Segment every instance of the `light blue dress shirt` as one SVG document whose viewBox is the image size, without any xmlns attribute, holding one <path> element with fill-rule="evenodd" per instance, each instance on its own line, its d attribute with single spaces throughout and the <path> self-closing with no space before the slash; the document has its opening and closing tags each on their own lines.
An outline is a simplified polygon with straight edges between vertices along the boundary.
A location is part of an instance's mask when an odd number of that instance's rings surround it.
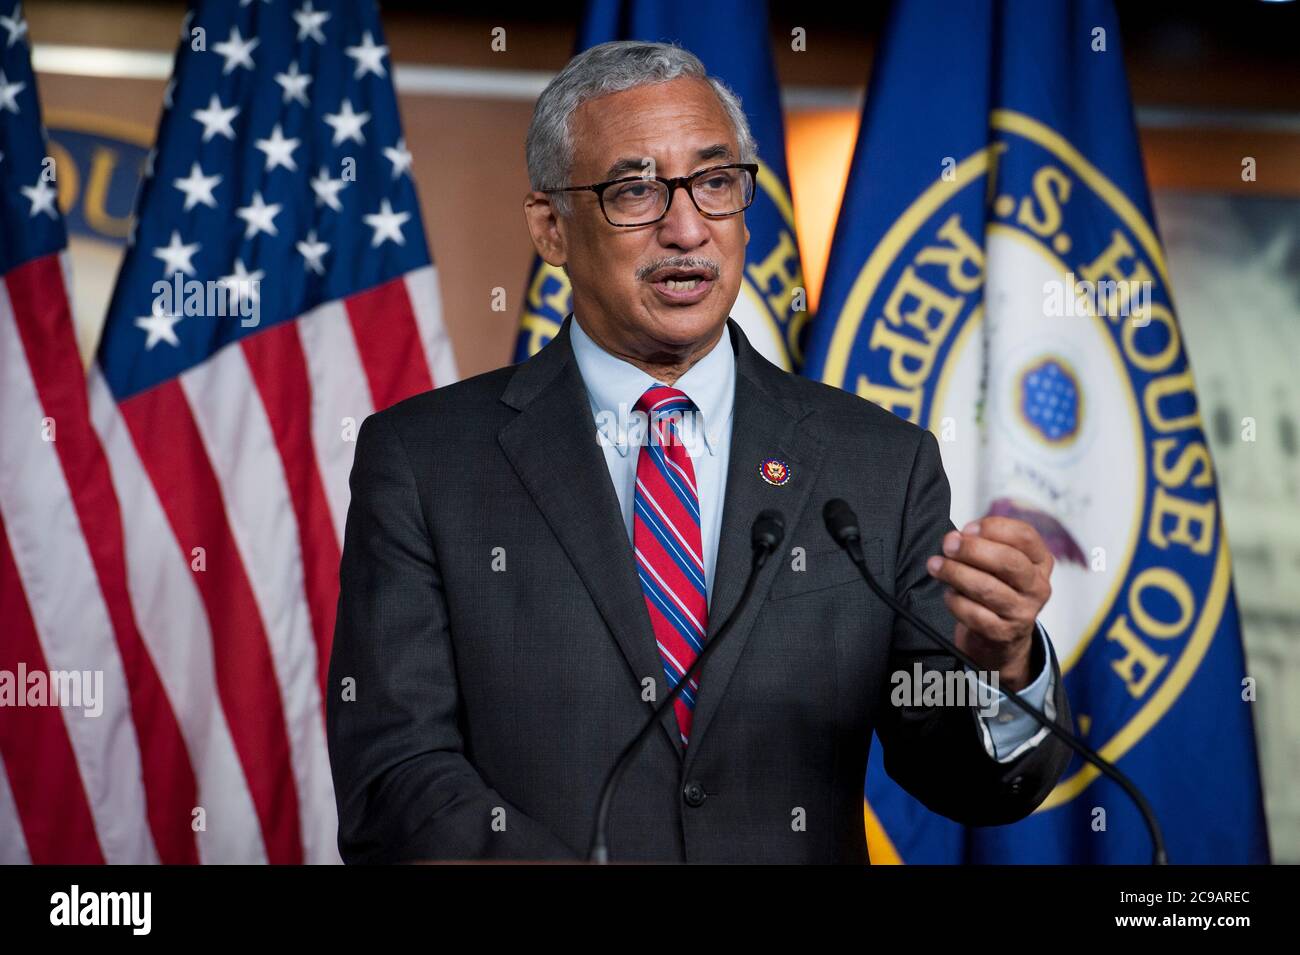
<svg viewBox="0 0 1300 955">
<path fill-rule="evenodd" d="M 695 405 L 696 417 L 683 420 L 683 439 L 694 466 L 700 506 L 703 556 L 708 597 L 711 603 L 732 429 L 735 386 L 735 356 L 725 330 L 718 343 L 671 386 L 685 393 Z M 656 382 L 648 373 L 602 349 L 584 332 L 575 314 L 570 327 L 571 346 L 587 391 L 600 442 L 628 534 L 632 538 L 635 479 L 640 447 L 630 439 L 636 435 L 632 412 L 641 395 Z M 978 722 L 986 751 L 999 762 L 1010 762 L 1043 739 L 1048 732 L 999 691 L 995 715 L 980 715 Z M 1040 623 L 1038 628 L 1044 651 L 1044 669 L 1020 695 L 1054 719 L 1053 680 L 1046 635 Z"/>
</svg>

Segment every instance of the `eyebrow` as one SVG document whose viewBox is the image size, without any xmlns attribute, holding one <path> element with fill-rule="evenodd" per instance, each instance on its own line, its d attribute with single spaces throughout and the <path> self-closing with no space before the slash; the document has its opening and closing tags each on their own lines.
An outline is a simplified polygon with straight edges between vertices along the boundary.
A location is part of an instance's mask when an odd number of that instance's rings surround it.
<svg viewBox="0 0 1300 955">
<path fill-rule="evenodd" d="M 645 167 L 647 157 L 624 157 L 615 161 L 607 170 L 605 174 L 606 179 L 614 179 L 623 177 L 629 174 L 640 174 Z M 728 160 L 733 160 L 734 156 L 729 145 L 724 143 L 719 143 L 696 150 L 696 163 L 717 159 Z"/>
</svg>

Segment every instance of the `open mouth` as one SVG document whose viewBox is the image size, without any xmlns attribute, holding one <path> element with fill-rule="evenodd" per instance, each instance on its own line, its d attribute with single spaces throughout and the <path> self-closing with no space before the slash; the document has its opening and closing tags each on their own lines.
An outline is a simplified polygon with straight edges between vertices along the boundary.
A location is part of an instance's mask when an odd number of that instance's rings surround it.
<svg viewBox="0 0 1300 955">
<path fill-rule="evenodd" d="M 660 297 L 674 304 L 692 304 L 702 299 L 710 290 L 714 281 L 710 274 L 703 270 L 666 270 L 653 277 L 651 281 L 652 286 Z"/>
</svg>

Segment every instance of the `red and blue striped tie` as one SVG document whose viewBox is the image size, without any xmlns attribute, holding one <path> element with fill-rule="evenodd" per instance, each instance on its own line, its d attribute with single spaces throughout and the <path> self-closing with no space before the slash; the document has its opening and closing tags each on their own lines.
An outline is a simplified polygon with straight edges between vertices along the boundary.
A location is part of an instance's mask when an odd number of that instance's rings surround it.
<svg viewBox="0 0 1300 955">
<path fill-rule="evenodd" d="M 638 456 L 634 501 L 633 542 L 640 580 L 670 689 L 675 687 L 702 649 L 707 629 L 707 592 L 703 556 L 699 501 L 694 469 L 679 428 L 684 414 L 694 406 L 688 397 L 676 388 L 655 384 L 642 395 L 633 410 L 648 415 L 647 439 Z M 688 742 L 699 683 L 693 678 L 673 703 L 683 744 Z"/>
</svg>

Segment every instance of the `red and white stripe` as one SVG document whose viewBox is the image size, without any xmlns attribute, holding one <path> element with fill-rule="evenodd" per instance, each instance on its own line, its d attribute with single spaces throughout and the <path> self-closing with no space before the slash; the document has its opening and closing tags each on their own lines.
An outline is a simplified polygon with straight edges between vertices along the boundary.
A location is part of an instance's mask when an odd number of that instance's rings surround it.
<svg viewBox="0 0 1300 955">
<path fill-rule="evenodd" d="M 58 259 L 50 256 L 9 272 L 0 286 L 0 405 L 7 423 L 0 436 L 0 669 L 102 671 L 105 709 L 97 719 L 67 707 L 17 707 L 0 711 L 0 862 L 337 862 L 335 807 L 324 735 L 324 702 L 353 439 L 365 415 L 457 374 L 438 308 L 436 272 L 430 266 L 232 345 L 179 377 L 117 404 L 97 369 L 83 376 Z M 55 441 L 42 440 L 42 421 L 54 419 Z"/>
</svg>

